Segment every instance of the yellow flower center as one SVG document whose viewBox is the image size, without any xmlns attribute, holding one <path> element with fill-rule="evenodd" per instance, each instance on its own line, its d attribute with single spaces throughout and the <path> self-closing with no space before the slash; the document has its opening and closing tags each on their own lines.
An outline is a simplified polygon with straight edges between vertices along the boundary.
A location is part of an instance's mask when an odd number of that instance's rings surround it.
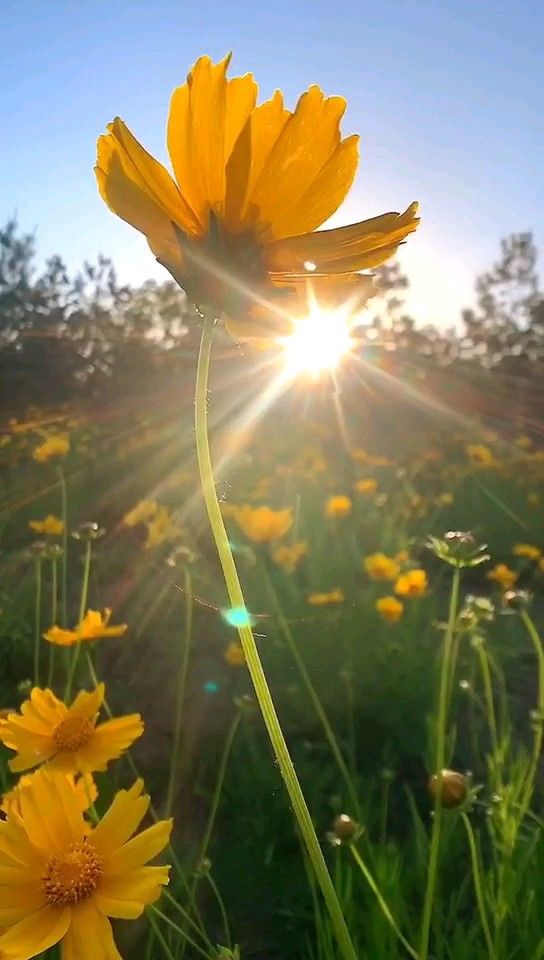
<svg viewBox="0 0 544 960">
<path fill-rule="evenodd" d="M 97 886 L 102 872 L 102 864 L 94 848 L 87 841 L 71 843 L 62 854 L 52 857 L 48 861 L 42 880 L 47 902 L 52 905 L 76 904 L 90 896 Z"/>
<path fill-rule="evenodd" d="M 53 732 L 53 739 L 59 751 L 73 752 L 87 745 L 91 737 L 94 730 L 93 724 L 87 719 L 77 716 L 68 716 L 57 725 Z"/>
</svg>

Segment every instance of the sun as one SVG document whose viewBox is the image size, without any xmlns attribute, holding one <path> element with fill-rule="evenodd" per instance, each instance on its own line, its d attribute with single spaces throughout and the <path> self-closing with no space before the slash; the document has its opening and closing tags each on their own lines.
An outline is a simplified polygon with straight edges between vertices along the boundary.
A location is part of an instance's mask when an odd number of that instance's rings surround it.
<svg viewBox="0 0 544 960">
<path fill-rule="evenodd" d="M 292 333 L 280 341 L 284 350 L 286 374 L 291 378 L 304 373 L 315 376 L 325 371 L 331 371 L 336 367 L 344 355 L 352 349 L 354 342 L 346 313 L 342 310 L 323 310 L 317 304 L 313 304 L 308 315 L 295 321 Z"/>
</svg>

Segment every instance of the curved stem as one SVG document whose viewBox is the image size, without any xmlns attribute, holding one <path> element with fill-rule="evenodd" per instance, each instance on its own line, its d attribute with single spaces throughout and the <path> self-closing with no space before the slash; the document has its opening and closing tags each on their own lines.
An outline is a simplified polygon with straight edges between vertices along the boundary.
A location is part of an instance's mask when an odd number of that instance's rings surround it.
<svg viewBox="0 0 544 960">
<path fill-rule="evenodd" d="M 40 659 L 41 621 L 42 580 L 42 560 L 39 556 L 36 560 L 36 578 L 35 601 L 34 632 L 34 658 L 33 677 L 34 686 L 39 686 L 40 680 Z"/>
<path fill-rule="evenodd" d="M 51 625 L 56 624 L 57 620 L 58 588 L 57 560 L 53 558 L 52 563 L 51 605 Z M 49 643 L 49 650 L 48 672 L 47 681 L 47 686 L 51 688 L 53 681 L 55 658 L 55 644 Z"/>
<path fill-rule="evenodd" d="M 77 628 L 79 628 L 84 618 L 87 603 L 90 575 L 91 560 L 92 554 L 92 541 L 88 538 L 86 545 L 83 576 L 82 581 L 78 622 Z M 71 696 L 73 683 L 80 654 L 82 642 L 80 638 L 77 643 L 70 665 L 66 686 L 64 698 L 66 702 L 70 700 Z"/>
<path fill-rule="evenodd" d="M 165 808 L 165 817 L 169 817 L 172 807 L 179 764 L 179 758 L 184 699 L 190 654 L 191 643 L 193 605 L 192 588 L 189 567 L 186 564 L 184 572 L 185 618 L 185 624 L 183 634 L 183 646 L 181 662 L 178 678 L 178 684 L 176 700 L 173 741 L 170 762 L 170 769 Z"/>
<path fill-rule="evenodd" d="M 394 918 L 370 871 L 364 862 L 355 846 L 350 845 L 350 850 L 354 859 L 362 873 L 368 885 L 372 891 L 385 918 L 409 955 L 415 960 L 419 960 L 417 952 L 403 935 Z"/>
<path fill-rule="evenodd" d="M 494 948 L 486 910 L 481 873 L 481 868 L 479 856 L 473 829 L 467 814 L 463 812 L 461 815 L 467 835 L 470 851 L 475 890 L 482 928 L 486 942 L 490 960 L 496 960 L 496 956 Z"/>
<path fill-rule="evenodd" d="M 361 814 L 360 805 L 354 785 L 337 740 L 326 713 L 301 655 L 296 644 L 288 623 L 282 610 L 269 575 L 263 562 L 261 568 L 264 581 L 274 608 L 277 621 L 300 675 L 302 682 L 311 701 L 339 770 L 344 780 L 354 812 L 358 818 Z"/>
<path fill-rule="evenodd" d="M 419 960 L 427 960 L 432 914 L 436 884 L 442 825 L 443 809 L 440 802 L 441 786 L 441 772 L 444 767 L 446 754 L 447 721 L 449 692 L 455 664 L 452 656 L 455 642 L 455 629 L 459 599 L 460 577 L 460 568 L 454 568 L 450 598 L 448 622 L 445 634 L 440 681 L 435 758 L 435 774 L 438 778 L 431 834 L 431 842 L 427 875 L 427 882 L 424 902 Z"/>
<path fill-rule="evenodd" d="M 67 607 L 68 607 L 67 586 L 68 556 L 68 517 L 66 481 L 62 467 L 58 466 L 57 470 L 61 491 L 61 517 L 63 522 L 62 543 L 62 547 L 63 551 L 61 561 L 61 592 L 62 614 L 62 626 L 67 628 L 68 624 Z"/>
<path fill-rule="evenodd" d="M 331 919 L 344 960 L 358 960 L 316 833 L 281 727 L 267 682 L 247 614 L 247 624 L 238 627 L 239 636 L 262 715 L 297 822 Z M 209 447 L 207 413 L 207 395 L 214 321 L 207 317 L 204 323 L 197 368 L 195 406 L 195 420 L 197 455 L 204 499 L 232 607 L 245 613 L 245 602 L 217 497 Z"/>
</svg>

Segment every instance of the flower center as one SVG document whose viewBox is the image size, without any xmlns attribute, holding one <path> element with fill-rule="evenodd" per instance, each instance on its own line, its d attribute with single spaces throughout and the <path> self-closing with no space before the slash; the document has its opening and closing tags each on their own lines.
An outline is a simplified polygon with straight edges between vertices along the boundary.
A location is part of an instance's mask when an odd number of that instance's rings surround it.
<svg viewBox="0 0 544 960">
<path fill-rule="evenodd" d="M 102 872 L 102 864 L 94 848 L 87 841 L 71 843 L 62 854 L 49 858 L 42 880 L 47 902 L 52 905 L 76 904 L 90 896 L 97 886 Z"/>
<path fill-rule="evenodd" d="M 92 735 L 94 728 L 92 723 L 87 719 L 76 715 L 67 717 L 56 726 L 53 732 L 53 739 L 59 751 L 73 752 L 87 745 Z"/>
</svg>

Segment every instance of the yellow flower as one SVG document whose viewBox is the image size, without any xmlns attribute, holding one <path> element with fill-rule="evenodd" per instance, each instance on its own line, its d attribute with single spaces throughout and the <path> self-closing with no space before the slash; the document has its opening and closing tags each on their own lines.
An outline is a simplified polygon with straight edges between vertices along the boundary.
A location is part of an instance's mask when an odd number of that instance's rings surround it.
<svg viewBox="0 0 544 960">
<path fill-rule="evenodd" d="M 483 466 L 485 467 L 494 465 L 495 461 L 491 450 L 486 446 L 482 444 L 469 444 L 464 448 L 473 466 Z"/>
<path fill-rule="evenodd" d="M 504 591 L 510 590 L 515 584 L 518 578 L 518 574 L 514 571 L 510 569 L 507 565 L 501 563 L 495 565 L 493 569 L 487 573 L 487 579 L 492 580 L 498 583 Z"/>
<path fill-rule="evenodd" d="M 169 866 L 145 866 L 167 846 L 172 821 L 161 821 L 133 836 L 149 807 L 149 796 L 142 795 L 143 783 L 140 779 L 128 790 L 119 790 L 103 818 L 96 825 L 86 822 L 73 794 L 66 790 L 65 776 L 50 775 L 34 779 L 21 789 L 20 810 L 0 825 L 0 913 L 1 917 L 0 956 L 5 960 L 24 960 L 41 955 L 55 944 L 62 943 L 62 960 L 122 960 L 114 941 L 109 917 L 137 919 L 148 904 L 155 902 L 168 882 Z"/>
<path fill-rule="evenodd" d="M 419 597 L 424 594 L 428 586 L 427 576 L 425 571 L 421 569 L 413 569 L 399 576 L 394 587 L 395 593 L 401 596 L 410 597 Z"/>
<path fill-rule="evenodd" d="M 65 435 L 52 435 L 46 439 L 43 443 L 34 448 L 32 456 L 34 460 L 42 463 L 54 458 L 64 457 L 68 453 L 70 446 L 69 438 Z"/>
<path fill-rule="evenodd" d="M 13 772 L 23 772 L 44 763 L 48 763 L 48 768 L 68 773 L 87 773 L 106 770 L 108 763 L 117 758 L 143 733 L 143 724 L 139 714 L 132 714 L 109 720 L 97 725 L 97 716 L 104 699 L 104 684 L 100 683 L 96 689 L 90 693 L 81 690 L 69 708 L 51 690 L 34 687 L 28 700 L 22 704 L 20 714 L 12 713 L 6 719 L 0 720 L 0 741 L 18 754 L 7 763 Z"/>
<path fill-rule="evenodd" d="M 59 774 L 59 783 L 64 783 L 64 789 L 68 792 L 73 793 L 79 810 L 83 813 L 97 800 L 98 791 L 92 774 L 86 774 L 76 779 L 72 774 Z M 2 796 L 1 809 L 9 818 L 13 812 L 22 815 L 20 799 L 21 799 L 22 788 L 31 784 L 35 784 L 37 779 L 51 776 L 46 765 L 32 773 L 22 775 L 15 786 Z"/>
<path fill-rule="evenodd" d="M 144 549 L 152 549 L 176 537 L 180 531 L 173 517 L 165 506 L 159 506 L 153 519 L 147 521 L 147 536 L 144 545 Z"/>
<path fill-rule="evenodd" d="M 539 559 L 542 555 L 542 550 L 535 546 L 528 544 L 521 543 L 514 545 L 512 551 L 513 555 L 530 559 L 535 560 Z"/>
<path fill-rule="evenodd" d="M 357 481 L 354 485 L 354 489 L 360 494 L 365 495 L 369 495 L 373 494 L 377 491 L 378 487 L 378 483 L 376 479 L 372 478 L 365 478 Z"/>
<path fill-rule="evenodd" d="M 389 622 L 397 622 L 402 616 L 404 609 L 404 604 L 393 596 L 385 596 L 377 600 L 375 604 L 376 609 L 382 618 Z"/>
<path fill-rule="evenodd" d="M 53 644 L 65 646 L 70 646 L 83 641 L 92 641 L 102 638 L 123 636 L 127 629 L 127 624 L 108 626 L 112 611 L 107 607 L 102 614 L 100 611 L 88 610 L 82 622 L 72 630 L 63 629 L 55 625 L 43 634 L 44 639 Z"/>
<path fill-rule="evenodd" d="M 293 524 L 293 516 L 291 508 L 275 510 L 267 506 L 261 506 L 254 508 L 249 505 L 239 507 L 234 517 L 239 527 L 248 538 L 256 543 L 265 543 L 279 539 L 287 533 Z"/>
<path fill-rule="evenodd" d="M 225 650 L 224 654 L 224 658 L 227 664 L 234 667 L 245 665 L 245 656 L 242 647 L 239 643 L 232 641 Z"/>
<path fill-rule="evenodd" d="M 141 500 L 136 504 L 134 508 L 123 517 L 123 524 L 131 528 L 149 520 L 157 514 L 159 507 L 157 501 L 151 500 Z"/>
<path fill-rule="evenodd" d="M 272 560 L 286 572 L 291 573 L 296 569 L 303 557 L 307 555 L 308 551 L 307 543 L 303 541 L 298 541 L 290 545 L 280 545 L 274 548 L 272 552 Z"/>
<path fill-rule="evenodd" d="M 522 449 L 529 449 L 532 445 L 532 440 L 529 436 L 525 435 L 521 435 L 516 438 L 515 442 L 518 447 Z"/>
<path fill-rule="evenodd" d="M 314 592 L 307 597 L 307 601 L 310 605 L 321 606 L 332 604 L 339 604 L 345 601 L 345 596 L 343 590 L 339 588 L 337 588 L 329 592 Z"/>
<path fill-rule="evenodd" d="M 397 560 L 389 557 L 383 553 L 378 552 L 367 557 L 363 561 L 364 568 L 369 578 L 375 580 L 395 580 L 399 573 L 400 568 Z"/>
<path fill-rule="evenodd" d="M 64 524 L 62 520 L 53 515 L 47 515 L 45 519 L 41 521 L 29 521 L 29 526 L 35 533 L 48 536 L 58 536 L 62 534 L 64 530 Z"/>
<path fill-rule="evenodd" d="M 327 517 L 345 517 L 351 512 L 352 502 L 350 498 L 344 495 L 336 495 L 329 498 L 326 504 L 325 511 Z"/>
<path fill-rule="evenodd" d="M 251 74 L 227 80 L 230 55 L 216 65 L 205 55 L 194 64 L 185 83 L 172 93 L 166 141 L 176 179 L 141 146 L 121 119 L 116 118 L 98 141 L 96 173 L 100 194 L 111 210 L 144 234 L 153 253 L 185 290 L 192 302 L 230 319 L 229 330 L 240 339 L 266 338 L 291 331 L 289 316 L 300 300 L 306 301 L 309 270 L 317 298 L 336 305 L 351 297 L 358 309 L 372 294 L 372 281 L 358 272 L 382 264 L 417 226 L 417 204 L 412 203 L 403 214 L 390 213 L 334 230 L 314 232 L 342 203 L 354 179 L 358 162 L 358 136 L 341 139 L 339 124 L 347 104 L 342 97 L 326 97 L 316 85 L 301 96 L 293 113 L 285 108 L 280 90 L 269 100 L 256 107 L 258 88 Z"/>
<path fill-rule="evenodd" d="M 439 506 L 448 506 L 452 504 L 454 498 L 452 494 L 448 492 L 445 492 L 438 495 L 436 501 Z"/>
</svg>

